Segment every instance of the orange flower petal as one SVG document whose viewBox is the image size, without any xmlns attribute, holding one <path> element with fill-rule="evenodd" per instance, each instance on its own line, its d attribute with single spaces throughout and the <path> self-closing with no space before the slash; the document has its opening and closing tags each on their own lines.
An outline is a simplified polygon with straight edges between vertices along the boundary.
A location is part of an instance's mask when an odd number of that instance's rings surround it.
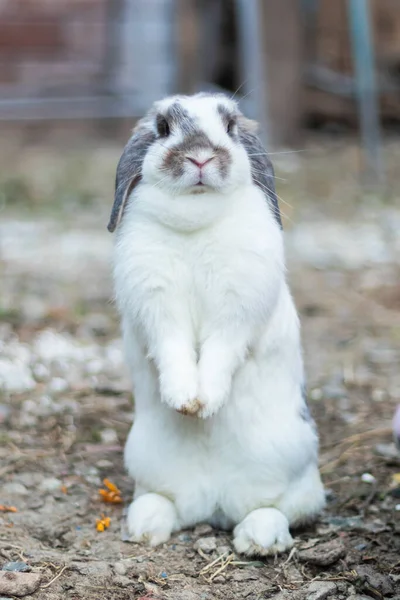
<svg viewBox="0 0 400 600">
<path fill-rule="evenodd" d="M 115 492 L 119 494 L 120 492 L 116 485 L 111 482 L 110 480 L 104 478 L 103 483 L 111 492 Z"/>
</svg>

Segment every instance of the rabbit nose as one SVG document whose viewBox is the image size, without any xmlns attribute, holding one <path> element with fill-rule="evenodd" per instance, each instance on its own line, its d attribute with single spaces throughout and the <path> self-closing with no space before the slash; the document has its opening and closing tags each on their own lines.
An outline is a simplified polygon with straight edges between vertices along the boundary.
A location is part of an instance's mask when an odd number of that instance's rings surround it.
<svg viewBox="0 0 400 600">
<path fill-rule="evenodd" d="M 208 163 L 212 161 L 212 160 L 216 157 L 212 156 L 207 159 L 201 161 L 189 156 L 185 157 L 191 162 L 197 166 L 201 169 L 203 167 Z"/>
</svg>

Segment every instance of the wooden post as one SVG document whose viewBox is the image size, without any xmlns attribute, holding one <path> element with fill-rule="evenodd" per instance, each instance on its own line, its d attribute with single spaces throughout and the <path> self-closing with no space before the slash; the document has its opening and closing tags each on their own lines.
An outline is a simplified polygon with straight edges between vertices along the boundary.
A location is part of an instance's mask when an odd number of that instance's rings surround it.
<svg viewBox="0 0 400 600">
<path fill-rule="evenodd" d="M 300 0 L 262 0 L 261 5 L 264 54 L 264 63 L 266 71 L 266 80 L 268 84 L 268 99 L 270 134 L 271 141 L 274 146 L 290 146 L 299 141 L 301 121 L 303 111 L 302 100 L 302 75 L 304 66 L 303 59 L 303 26 Z"/>
</svg>

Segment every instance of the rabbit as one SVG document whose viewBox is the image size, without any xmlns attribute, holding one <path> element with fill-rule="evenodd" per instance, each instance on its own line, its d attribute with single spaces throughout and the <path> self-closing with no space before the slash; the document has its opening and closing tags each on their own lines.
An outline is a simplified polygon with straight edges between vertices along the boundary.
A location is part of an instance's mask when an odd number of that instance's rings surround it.
<svg viewBox="0 0 400 600">
<path fill-rule="evenodd" d="M 272 166 L 257 135 L 257 124 L 241 114 L 236 103 L 224 95 L 203 93 L 190 96 L 172 96 L 155 103 L 145 117 L 138 122 L 117 166 L 115 198 L 108 229 L 115 232 L 113 266 L 116 305 L 120 313 L 125 353 L 133 384 L 135 418 L 126 443 L 124 457 L 126 468 L 135 481 L 134 499 L 128 510 L 127 523 L 132 540 L 156 546 L 168 541 L 172 533 L 204 522 L 232 532 L 235 551 L 247 555 L 266 555 L 286 551 L 294 544 L 289 527 L 315 518 L 324 506 L 325 496 L 318 469 L 318 435 L 306 404 L 299 321 L 286 281 L 282 228 Z"/>
</svg>

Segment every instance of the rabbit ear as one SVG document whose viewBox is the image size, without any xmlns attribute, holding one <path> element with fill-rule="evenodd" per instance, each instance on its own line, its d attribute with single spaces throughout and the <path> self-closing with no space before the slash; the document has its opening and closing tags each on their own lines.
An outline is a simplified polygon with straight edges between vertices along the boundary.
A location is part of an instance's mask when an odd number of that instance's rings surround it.
<svg viewBox="0 0 400 600">
<path fill-rule="evenodd" d="M 238 120 L 238 128 L 240 140 L 246 150 L 250 162 L 253 181 L 263 192 L 278 224 L 282 228 L 281 216 L 277 197 L 275 189 L 274 172 L 273 166 L 261 141 L 257 135 L 258 124 L 242 116 Z"/>
<path fill-rule="evenodd" d="M 139 122 L 124 150 L 117 167 L 115 193 L 114 201 L 109 222 L 107 227 L 110 232 L 114 232 L 121 220 L 128 199 L 132 191 L 139 183 L 141 179 L 142 164 L 147 151 L 155 139 L 155 133 L 151 130 L 147 128 L 143 122 Z"/>
</svg>

